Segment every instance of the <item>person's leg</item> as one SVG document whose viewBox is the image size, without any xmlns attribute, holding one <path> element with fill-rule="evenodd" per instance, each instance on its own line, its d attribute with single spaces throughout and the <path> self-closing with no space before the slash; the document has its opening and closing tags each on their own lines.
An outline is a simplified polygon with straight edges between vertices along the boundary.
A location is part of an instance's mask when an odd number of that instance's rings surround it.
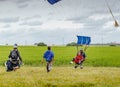
<svg viewBox="0 0 120 87">
<path fill-rule="evenodd" d="M 20 68 L 19 67 L 19 66 L 17 66 L 12 69 L 15 71 Z"/>
<path fill-rule="evenodd" d="M 51 68 L 51 62 L 49 61 L 47 61 L 47 67 L 46 65 L 47 72 L 50 72 Z"/>
<path fill-rule="evenodd" d="M 74 64 L 73 63 L 75 60 L 75 58 L 73 58 L 71 62 L 70 60 L 70 64 Z"/>
<path fill-rule="evenodd" d="M 75 68 L 79 67 L 78 66 L 78 63 L 75 63 L 74 69 Z"/>
<path fill-rule="evenodd" d="M 50 60 L 49 69 L 50 71 L 52 68 L 52 62 Z"/>
<path fill-rule="evenodd" d="M 80 65 L 80 69 L 83 69 L 83 64 L 82 66 L 83 61 L 81 61 Z"/>
<path fill-rule="evenodd" d="M 7 60 L 6 64 L 5 62 L 6 68 L 7 73 L 8 72 L 13 71 L 13 66 L 11 61 L 9 60 Z"/>
<path fill-rule="evenodd" d="M 18 61 L 16 64 L 14 64 L 13 70 L 15 71 L 20 68 L 20 65 Z"/>
</svg>

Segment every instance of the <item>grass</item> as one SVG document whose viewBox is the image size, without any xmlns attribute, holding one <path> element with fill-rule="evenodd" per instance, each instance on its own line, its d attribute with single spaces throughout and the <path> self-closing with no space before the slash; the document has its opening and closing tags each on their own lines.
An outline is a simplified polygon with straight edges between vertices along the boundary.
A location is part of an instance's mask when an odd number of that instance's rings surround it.
<svg viewBox="0 0 120 87">
<path fill-rule="evenodd" d="M 104 67 L 108 66 L 106 67 L 111 66 L 112 68 L 112 66 L 116 67 L 120 67 L 120 57 L 119 59 L 120 55 L 119 53 L 120 51 L 120 47 L 119 46 L 117 47 L 104 46 L 102 47 L 91 47 L 91 48 L 87 50 L 89 50 L 87 53 L 88 57 L 89 55 L 87 62 L 86 61 L 87 64 L 85 65 L 89 65 L 92 66 L 90 65 L 95 66 L 106 66 Z"/>
<path fill-rule="evenodd" d="M 0 87 L 120 87 L 120 69 L 113 67 L 115 68 L 107 67 L 108 68 L 102 67 L 85 67 L 84 69 L 80 69 L 80 68 L 75 69 L 72 67 L 53 67 L 52 71 L 48 73 L 46 72 L 45 67 L 28 67 L 25 66 L 15 72 L 5 72 L 4 68 L 2 67 L 0 67 Z"/>
<path fill-rule="evenodd" d="M 87 58 L 84 64 L 86 66 L 95 66 L 95 67 L 99 66 L 100 68 L 100 66 L 111 67 L 109 66 L 114 67 L 120 67 L 120 47 L 118 46 L 114 47 L 110 46 L 92 46 L 88 48 L 86 52 Z M 25 64 L 25 65 L 32 66 L 39 66 L 40 64 L 40 62 L 43 56 L 43 54 L 47 49 L 47 47 L 28 46 L 20 46 L 19 49 L 20 52 L 23 60 Z M 52 49 L 55 55 L 55 60 L 54 65 L 57 66 L 69 66 L 69 63 L 74 56 L 75 58 L 76 52 L 76 47 L 72 47 L 58 46 L 53 46 Z M 0 46 L 0 65 L 3 65 L 4 63 L 8 58 L 9 52 L 13 49 L 12 46 Z"/>
<path fill-rule="evenodd" d="M 0 87 L 120 87 L 120 48 L 119 46 L 115 47 L 105 46 L 92 46 L 88 48 L 86 52 L 87 56 L 87 58 L 85 62 L 84 63 L 84 69 L 79 69 L 81 68 L 73 69 L 74 65 L 70 65 L 69 63 L 74 56 L 75 58 L 76 52 L 76 47 L 55 46 L 52 47 L 52 49 L 55 55 L 55 60 L 54 62 L 52 71 L 49 73 L 47 73 L 45 67 L 45 63 L 43 66 L 40 62 L 42 58 L 43 54 L 47 49 L 47 47 L 26 46 L 20 46 L 19 49 L 20 52 L 25 65 L 20 68 L 22 69 L 20 69 L 15 72 L 7 72 L 5 71 L 5 67 L 3 67 L 4 63 L 8 58 L 10 51 L 11 50 L 13 49 L 12 46 L 0 46 Z"/>
</svg>

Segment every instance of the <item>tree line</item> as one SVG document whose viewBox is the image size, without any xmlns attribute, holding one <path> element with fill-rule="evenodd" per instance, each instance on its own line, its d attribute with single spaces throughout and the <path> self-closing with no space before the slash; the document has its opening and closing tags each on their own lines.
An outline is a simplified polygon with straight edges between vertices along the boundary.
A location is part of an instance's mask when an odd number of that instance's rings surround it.
<svg viewBox="0 0 120 87">
<path fill-rule="evenodd" d="M 40 46 L 47 46 L 47 44 L 43 42 L 38 42 L 40 43 L 36 43 L 33 45 Z M 78 44 L 75 42 L 71 42 L 67 44 L 65 45 L 67 46 L 76 46 Z"/>
</svg>

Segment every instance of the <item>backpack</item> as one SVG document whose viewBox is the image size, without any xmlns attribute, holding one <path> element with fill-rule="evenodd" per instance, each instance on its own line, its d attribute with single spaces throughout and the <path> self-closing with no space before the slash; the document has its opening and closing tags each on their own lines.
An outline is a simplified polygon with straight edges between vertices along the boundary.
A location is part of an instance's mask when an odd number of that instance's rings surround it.
<svg viewBox="0 0 120 87">
<path fill-rule="evenodd" d="M 19 57 L 18 54 L 19 53 L 15 50 L 11 51 L 11 52 L 10 56 L 12 61 L 17 61 Z"/>
</svg>

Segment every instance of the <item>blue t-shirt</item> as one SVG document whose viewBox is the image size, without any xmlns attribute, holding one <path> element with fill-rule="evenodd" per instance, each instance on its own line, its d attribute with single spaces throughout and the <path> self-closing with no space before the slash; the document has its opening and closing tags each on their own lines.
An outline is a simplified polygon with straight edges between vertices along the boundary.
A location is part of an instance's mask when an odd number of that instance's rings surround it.
<svg viewBox="0 0 120 87">
<path fill-rule="evenodd" d="M 50 50 L 49 50 L 45 52 L 43 58 L 47 59 L 45 60 L 47 61 L 51 61 L 52 59 L 53 57 L 54 59 L 54 53 Z"/>
</svg>

